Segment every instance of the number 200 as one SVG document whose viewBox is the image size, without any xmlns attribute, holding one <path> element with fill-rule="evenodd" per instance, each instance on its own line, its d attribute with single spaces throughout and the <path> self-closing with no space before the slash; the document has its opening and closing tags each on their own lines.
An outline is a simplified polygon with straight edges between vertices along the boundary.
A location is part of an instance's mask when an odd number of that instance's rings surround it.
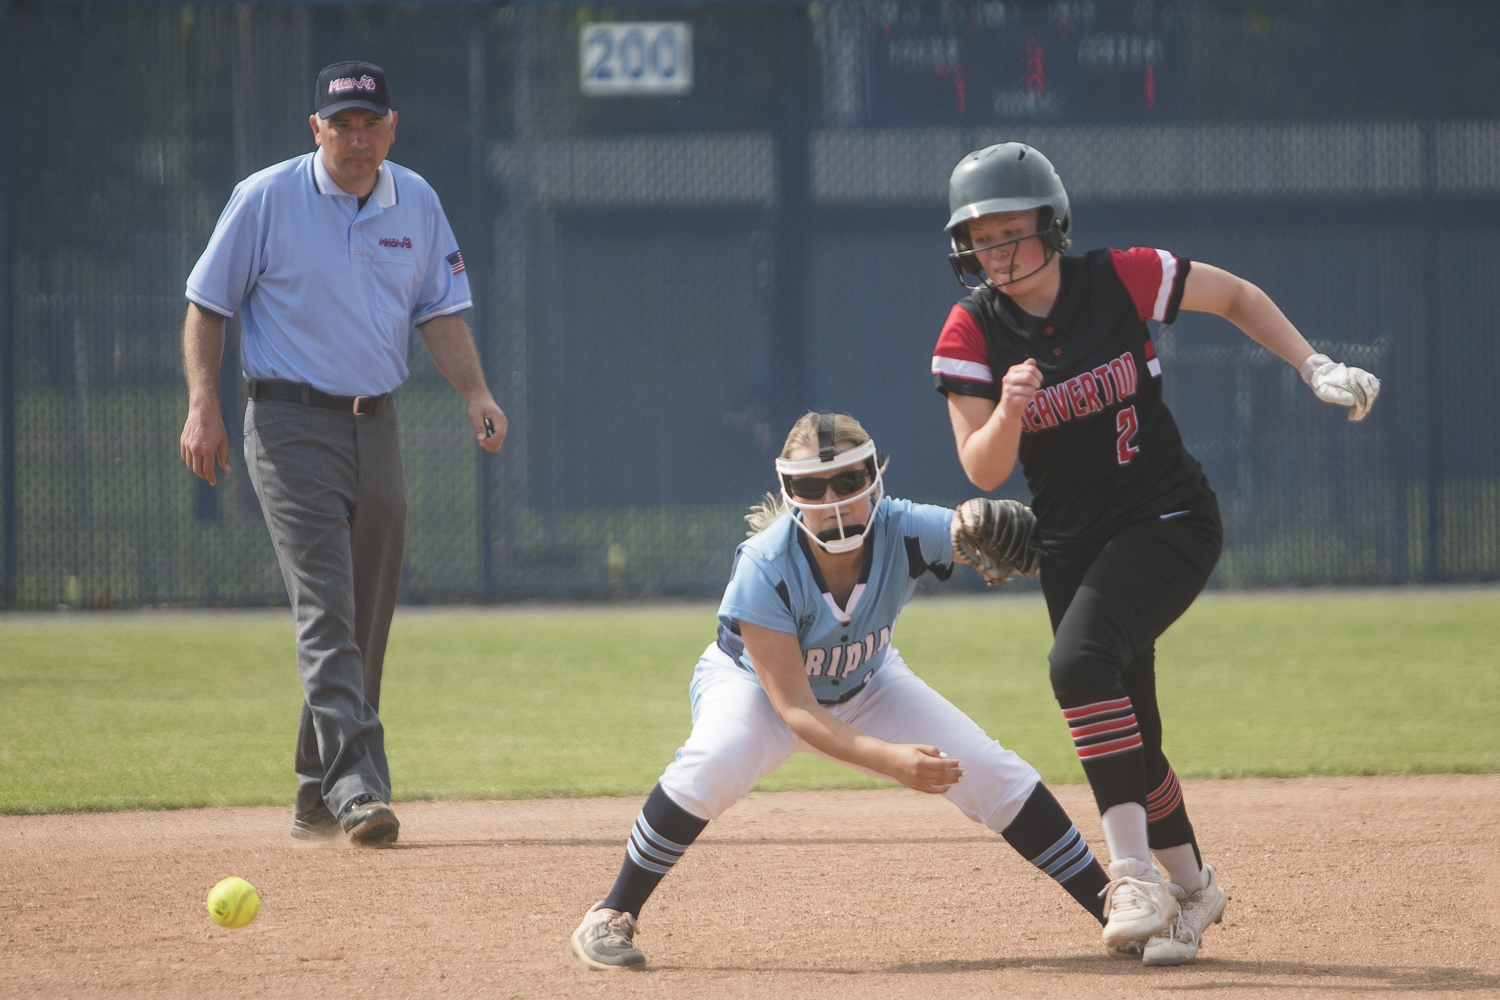
<svg viewBox="0 0 1500 1000">
<path fill-rule="evenodd" d="M 596 95 L 627 94 L 678 94 L 690 92 L 692 86 L 691 29 L 685 22 L 636 22 L 585 25 L 581 37 L 581 65 L 582 87 L 585 93 Z"/>
</svg>

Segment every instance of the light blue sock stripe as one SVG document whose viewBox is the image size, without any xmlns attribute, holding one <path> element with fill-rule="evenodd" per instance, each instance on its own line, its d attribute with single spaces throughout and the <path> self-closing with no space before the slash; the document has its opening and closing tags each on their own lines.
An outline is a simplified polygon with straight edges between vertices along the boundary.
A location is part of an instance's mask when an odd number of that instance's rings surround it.
<svg viewBox="0 0 1500 1000">
<path fill-rule="evenodd" d="M 1068 848 L 1075 839 L 1081 839 L 1075 825 L 1070 827 L 1068 832 L 1058 841 L 1035 858 L 1031 859 L 1031 863 L 1044 870 L 1058 854 Z"/>
<path fill-rule="evenodd" d="M 671 865 L 659 865 L 645 858 L 636 848 L 633 837 L 627 844 L 627 852 L 631 861 L 645 870 L 664 875 L 670 871 Z"/>
<path fill-rule="evenodd" d="M 652 829 L 642 812 L 636 820 L 638 826 L 650 841 L 663 850 L 680 856 L 687 850 L 689 845 L 678 844 L 662 836 Z"/>
<path fill-rule="evenodd" d="M 647 826 L 642 819 L 638 821 L 632 830 L 632 836 L 636 838 L 643 848 L 648 847 L 656 854 L 660 855 L 665 859 L 676 860 L 682 856 L 683 851 L 670 848 L 653 839 Z"/>
<path fill-rule="evenodd" d="M 1090 849 L 1086 854 L 1076 865 L 1062 874 L 1053 877 L 1060 883 L 1064 883 L 1083 871 L 1091 865 L 1095 863 L 1095 858 Z"/>
<path fill-rule="evenodd" d="M 1050 877 L 1059 878 L 1057 873 L 1071 867 L 1081 855 L 1089 852 L 1088 844 L 1080 838 L 1076 846 L 1042 870 Z"/>
<path fill-rule="evenodd" d="M 633 830 L 629 843 L 638 853 L 670 868 L 679 860 L 679 856 L 666 853 L 658 850 L 641 836 L 639 831 Z"/>
</svg>

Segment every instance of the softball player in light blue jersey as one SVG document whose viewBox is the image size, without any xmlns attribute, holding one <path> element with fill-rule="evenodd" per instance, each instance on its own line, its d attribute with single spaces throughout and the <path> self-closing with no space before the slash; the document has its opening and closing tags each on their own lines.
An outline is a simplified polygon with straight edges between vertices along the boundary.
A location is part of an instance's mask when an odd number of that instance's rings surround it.
<svg viewBox="0 0 1500 1000">
<path fill-rule="evenodd" d="M 925 571 L 944 579 L 952 572 L 951 509 L 883 497 L 883 458 L 857 420 L 844 415 L 808 413 L 793 426 L 776 466 L 781 489 L 747 516 L 753 533 L 738 549 L 718 615 L 719 635 L 699 659 L 690 688 L 694 729 L 646 801 L 631 832 L 619 876 L 607 897 L 587 912 L 571 941 L 576 955 L 589 966 L 604 969 L 640 966 L 646 958 L 634 944 L 637 917 L 647 898 L 702 830 L 796 752 L 814 753 L 927 793 L 946 795 L 964 814 L 1001 834 L 1021 855 L 1059 882 L 1102 925 L 1101 891 L 1108 881 L 1087 844 L 1033 769 L 916 676 L 891 644 L 898 617 Z"/>
</svg>

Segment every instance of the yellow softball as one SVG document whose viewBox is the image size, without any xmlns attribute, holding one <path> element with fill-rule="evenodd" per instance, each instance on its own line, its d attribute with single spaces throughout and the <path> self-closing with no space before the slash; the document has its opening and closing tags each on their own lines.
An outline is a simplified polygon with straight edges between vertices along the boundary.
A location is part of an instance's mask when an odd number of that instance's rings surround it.
<svg viewBox="0 0 1500 1000">
<path fill-rule="evenodd" d="M 207 898 L 207 909 L 214 922 L 228 928 L 241 928 L 252 922 L 259 912 L 260 898 L 255 888 L 247 881 L 238 877 L 228 877 L 216 884 L 210 891 Z"/>
</svg>

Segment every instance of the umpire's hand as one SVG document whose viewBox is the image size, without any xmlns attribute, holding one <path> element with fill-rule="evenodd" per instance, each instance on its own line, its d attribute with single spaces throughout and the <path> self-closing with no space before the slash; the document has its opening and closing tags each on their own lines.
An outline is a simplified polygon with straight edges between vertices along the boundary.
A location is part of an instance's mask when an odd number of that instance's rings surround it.
<svg viewBox="0 0 1500 1000">
<path fill-rule="evenodd" d="M 195 400 L 190 402 L 189 414 L 180 439 L 180 452 L 186 464 L 198 476 L 208 481 L 211 486 L 216 485 L 215 463 L 225 472 L 230 471 L 228 437 L 217 400 Z"/>
<path fill-rule="evenodd" d="M 468 408 L 468 416 L 475 430 L 478 443 L 487 451 L 493 453 L 499 452 L 507 435 L 508 423 L 506 416 L 494 400 L 487 395 L 483 398 L 471 401 Z"/>
</svg>

